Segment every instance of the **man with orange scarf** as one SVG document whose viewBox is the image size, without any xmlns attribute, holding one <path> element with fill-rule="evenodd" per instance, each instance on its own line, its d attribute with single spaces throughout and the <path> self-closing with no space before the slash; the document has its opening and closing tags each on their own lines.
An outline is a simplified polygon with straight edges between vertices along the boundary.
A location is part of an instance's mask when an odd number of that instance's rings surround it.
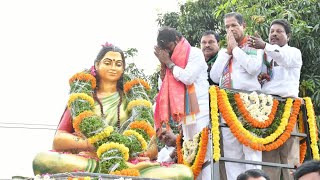
<svg viewBox="0 0 320 180">
<path fill-rule="evenodd" d="M 261 86 L 257 79 L 257 77 L 260 72 L 262 66 L 263 54 L 263 50 L 258 50 L 248 46 L 248 36 L 245 36 L 244 32 L 246 25 L 242 15 L 238 13 L 233 12 L 225 15 L 224 21 L 227 33 L 227 49 L 224 54 L 220 52 L 215 63 L 214 63 L 210 72 L 210 77 L 214 82 L 219 83 L 219 86 L 223 88 L 235 89 L 251 91 L 261 91 Z M 231 132 L 229 128 L 222 128 L 224 157 L 257 161 L 262 161 L 262 155 L 261 151 L 256 151 L 241 144 Z M 226 162 L 225 165 L 228 180 L 235 180 L 239 174 L 251 169 L 261 169 L 261 166 L 245 164 Z M 220 121 L 225 122 L 223 118 Z"/>
<path fill-rule="evenodd" d="M 172 28 L 168 27 L 163 27 L 158 31 L 157 44 L 154 53 L 162 65 L 161 77 L 162 81 L 161 88 L 156 100 L 155 119 L 156 128 L 161 130 L 162 125 L 165 124 L 169 127 L 168 123 L 170 118 L 182 124 L 182 128 L 184 140 L 192 140 L 193 136 L 209 125 L 209 97 L 208 92 L 209 84 L 207 80 L 207 65 L 203 54 L 201 50 L 191 46 L 185 38 L 179 32 Z M 211 179 L 211 171 L 210 166 L 205 166 L 202 170 L 197 179 Z M 207 147 L 206 160 L 210 158 L 210 151 Z M 208 147 L 210 147 L 211 143 L 208 143 Z"/>
</svg>

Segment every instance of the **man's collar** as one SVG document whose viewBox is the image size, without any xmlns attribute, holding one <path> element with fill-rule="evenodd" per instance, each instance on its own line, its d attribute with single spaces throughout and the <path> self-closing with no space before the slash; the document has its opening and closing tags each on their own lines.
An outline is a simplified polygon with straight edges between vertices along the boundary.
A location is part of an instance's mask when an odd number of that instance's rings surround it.
<svg viewBox="0 0 320 180">
<path fill-rule="evenodd" d="M 218 53 L 218 52 L 210 58 L 209 59 L 207 62 L 207 64 L 213 64 L 215 61 L 217 57 Z"/>
</svg>

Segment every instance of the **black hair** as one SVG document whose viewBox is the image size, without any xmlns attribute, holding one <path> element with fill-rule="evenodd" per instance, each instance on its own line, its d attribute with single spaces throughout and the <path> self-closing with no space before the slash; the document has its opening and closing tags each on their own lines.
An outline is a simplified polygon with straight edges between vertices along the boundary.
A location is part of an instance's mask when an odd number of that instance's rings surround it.
<svg viewBox="0 0 320 180">
<path fill-rule="evenodd" d="M 171 42 L 175 42 L 177 36 L 180 40 L 182 36 L 182 34 L 175 29 L 170 27 L 165 26 L 161 28 L 158 31 L 157 41 L 157 45 L 161 48 L 165 48 L 166 45 Z"/>
<path fill-rule="evenodd" d="M 272 26 L 274 24 L 278 24 L 284 27 L 286 34 L 292 33 L 291 32 L 291 27 L 287 20 L 283 19 L 276 19 L 272 21 L 270 26 Z"/>
<path fill-rule="evenodd" d="M 218 33 L 217 33 L 213 31 L 209 30 L 204 32 L 203 31 L 202 37 L 205 36 L 210 35 L 214 35 L 216 40 L 217 40 L 218 43 L 220 41 L 220 37 Z"/>
<path fill-rule="evenodd" d="M 123 68 L 125 71 L 125 57 L 123 51 L 118 47 L 111 44 L 106 43 L 106 45 L 102 45 L 102 49 L 99 52 L 95 60 L 94 61 L 94 65 L 102 60 L 106 53 L 110 51 L 117 52 L 119 52 L 123 61 Z M 122 102 L 123 90 L 123 73 L 120 78 L 117 82 L 117 91 L 119 92 L 120 98 L 117 108 L 117 115 L 118 117 L 117 124 L 120 129 L 120 107 Z M 99 87 L 99 82 L 100 78 L 97 72 L 95 74 L 95 76 L 97 84 L 96 88 L 94 91 L 93 96 L 94 98 L 98 103 L 100 107 L 101 112 L 101 116 L 104 116 L 104 112 L 102 103 L 101 102 L 97 96 L 97 90 Z M 94 70 L 96 71 L 96 69 Z"/>
<path fill-rule="evenodd" d="M 320 161 L 314 160 L 310 160 L 312 161 L 308 161 L 304 163 L 299 167 L 297 169 L 295 173 L 294 174 L 294 179 L 297 180 L 301 177 L 307 174 L 311 173 L 316 172 L 320 175 Z"/>
<path fill-rule="evenodd" d="M 243 16 L 239 13 L 235 12 L 231 12 L 226 14 L 225 13 L 224 19 L 231 17 L 235 17 L 237 21 L 240 25 L 243 25 L 244 24 L 244 20 Z"/>
<path fill-rule="evenodd" d="M 251 177 L 256 178 L 263 177 L 267 180 L 270 180 L 269 176 L 262 171 L 263 170 L 257 169 L 252 169 L 245 171 L 246 172 L 240 174 L 239 176 L 238 174 L 237 180 L 248 180 L 250 176 Z"/>
</svg>

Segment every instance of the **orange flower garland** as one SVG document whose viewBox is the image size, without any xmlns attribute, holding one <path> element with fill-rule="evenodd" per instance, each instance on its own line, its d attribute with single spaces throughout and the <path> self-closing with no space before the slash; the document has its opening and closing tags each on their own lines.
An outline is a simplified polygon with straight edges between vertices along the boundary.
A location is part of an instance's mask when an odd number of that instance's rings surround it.
<svg viewBox="0 0 320 180">
<path fill-rule="evenodd" d="M 182 136 L 183 135 L 179 134 L 176 139 L 177 156 L 177 163 L 179 164 L 183 164 L 183 160 L 182 145 Z"/>
<path fill-rule="evenodd" d="M 304 161 L 307 149 L 307 144 L 305 140 L 301 145 L 300 143 L 300 163 L 301 165 Z"/>
<path fill-rule="evenodd" d="M 128 93 L 132 88 L 134 86 L 140 84 L 145 87 L 146 90 L 150 90 L 151 88 L 147 82 L 145 80 L 141 79 L 135 79 L 133 80 L 128 82 L 124 84 L 124 93 Z"/>
<path fill-rule="evenodd" d="M 84 118 L 92 116 L 93 116 L 96 114 L 92 111 L 85 111 L 81 113 L 76 117 L 75 118 L 73 121 L 73 127 L 76 133 L 80 133 L 81 135 L 81 131 L 79 127 L 80 125 L 80 124 Z"/>
<path fill-rule="evenodd" d="M 194 161 L 193 165 L 191 166 L 183 161 L 183 156 L 181 144 L 181 137 L 179 134 L 176 141 L 177 145 L 177 149 L 178 161 L 179 164 L 183 164 L 189 167 L 190 167 L 193 172 L 194 176 L 194 178 L 195 180 L 200 173 L 202 168 L 206 154 L 208 141 L 209 139 L 209 130 L 208 128 L 204 128 L 201 133 L 201 136 L 200 141 L 198 145 L 198 151 Z"/>
<path fill-rule="evenodd" d="M 80 72 L 81 73 L 77 73 L 70 78 L 69 80 L 69 84 L 71 84 L 75 81 L 77 80 L 82 81 L 90 82 L 91 84 L 91 88 L 94 89 L 95 89 L 96 85 L 96 79 L 95 77 L 88 73 Z"/>
<path fill-rule="evenodd" d="M 300 109 L 301 101 L 300 99 L 295 99 L 293 106 L 292 112 L 291 112 L 288 124 L 285 130 L 276 140 L 271 143 L 267 144 L 262 144 L 254 142 L 250 140 L 246 137 L 244 132 L 242 132 L 232 118 L 235 118 L 228 111 L 227 105 L 225 101 L 229 101 L 227 99 L 225 100 L 222 94 L 223 90 L 219 90 L 218 93 L 218 105 L 220 112 L 221 110 L 222 115 L 229 127 L 234 136 L 243 144 L 250 147 L 255 150 L 264 151 L 270 151 L 278 148 L 279 147 L 290 137 L 296 123 L 297 117 L 298 114 Z"/>
<path fill-rule="evenodd" d="M 305 140 L 301 145 L 300 143 L 300 163 L 301 165 L 304 161 L 306 153 L 307 148 L 307 144 Z M 303 120 L 302 112 L 300 111 L 299 115 L 299 119 L 298 123 L 299 127 L 299 132 L 301 133 L 305 133 L 305 130 Z M 300 140 L 302 139 L 301 137 Z"/>
<path fill-rule="evenodd" d="M 147 122 L 143 120 L 138 121 L 138 120 L 133 122 L 129 125 L 130 129 L 140 129 L 146 132 L 151 139 L 155 134 L 156 133 L 153 127 Z"/>
<path fill-rule="evenodd" d="M 140 176 L 140 174 L 139 170 L 132 168 L 126 168 L 128 169 L 124 169 L 120 171 L 119 170 L 112 172 L 110 172 L 110 174 L 115 175 L 132 176 Z"/>
<path fill-rule="evenodd" d="M 240 112 L 243 117 L 252 127 L 259 128 L 265 128 L 269 127 L 272 123 L 275 117 L 277 111 L 278 105 L 279 103 L 277 99 L 273 99 L 273 104 L 271 112 L 268 116 L 268 119 L 263 122 L 261 122 L 252 117 L 249 112 L 246 108 L 241 98 L 239 93 L 235 93 L 237 94 L 234 94 L 235 101 Z"/>
</svg>

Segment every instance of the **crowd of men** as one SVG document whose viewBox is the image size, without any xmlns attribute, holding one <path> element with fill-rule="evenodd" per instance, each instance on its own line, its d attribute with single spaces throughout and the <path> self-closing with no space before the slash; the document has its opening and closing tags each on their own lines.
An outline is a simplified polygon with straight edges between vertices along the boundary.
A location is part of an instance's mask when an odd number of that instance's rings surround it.
<svg viewBox="0 0 320 180">
<path fill-rule="evenodd" d="M 234 89 L 260 92 L 285 98 L 291 97 L 298 98 L 300 72 L 302 64 L 302 56 L 300 50 L 294 47 L 288 45 L 292 33 L 290 24 L 285 19 L 274 19 L 270 25 L 268 42 L 265 42 L 256 32 L 253 36 L 245 35 L 246 23 L 242 15 L 236 12 L 232 12 L 225 15 L 224 20 L 224 24 L 226 32 L 226 48 L 220 48 L 219 44 L 220 38 L 218 33 L 213 31 L 207 31 L 203 33 L 200 42 L 202 53 L 197 47 L 191 47 L 182 34 L 170 27 L 164 27 L 159 30 L 157 41 L 157 45 L 154 52 L 161 64 L 161 81 L 168 83 L 167 87 L 161 86 L 160 90 L 166 88 L 169 94 L 168 97 L 170 102 L 170 98 L 174 99 L 170 94 L 175 89 L 170 89 L 170 84 L 179 83 L 184 85 L 189 89 L 192 85 L 194 94 L 190 93 L 190 97 L 194 96 L 198 105 L 195 111 L 195 121 L 188 120 L 182 123 L 182 130 L 185 140 L 189 140 L 204 127 L 209 126 L 209 102 L 208 91 L 209 85 L 216 85 L 222 88 Z M 295 165 L 299 164 L 299 139 L 295 137 L 291 137 L 284 145 L 277 149 L 269 152 L 263 152 L 254 150 L 242 144 L 234 137 L 229 128 L 222 128 L 222 156 L 238 159 L 279 163 Z M 220 178 L 230 180 L 252 180 L 265 179 L 280 180 L 281 175 L 284 180 L 289 180 L 294 179 L 293 173 L 286 169 L 263 167 L 256 165 L 228 162 L 220 163 Z M 173 140 L 177 137 L 170 131 L 163 131 L 159 137 L 166 146 L 164 151 L 171 156 L 166 159 L 164 153 L 160 153 L 162 156 L 159 161 L 171 161 L 175 159 L 175 150 Z M 211 175 L 211 170 L 208 166 L 203 168 L 201 173 L 197 179 L 214 179 Z M 178 110 L 170 107 L 171 113 Z M 211 157 L 207 152 L 206 161 Z M 226 122 L 222 117 L 220 122 Z M 302 175 L 295 179 L 302 179 Z M 179 59 L 180 56 L 185 57 Z"/>
</svg>

